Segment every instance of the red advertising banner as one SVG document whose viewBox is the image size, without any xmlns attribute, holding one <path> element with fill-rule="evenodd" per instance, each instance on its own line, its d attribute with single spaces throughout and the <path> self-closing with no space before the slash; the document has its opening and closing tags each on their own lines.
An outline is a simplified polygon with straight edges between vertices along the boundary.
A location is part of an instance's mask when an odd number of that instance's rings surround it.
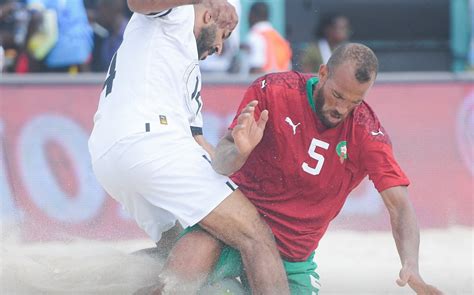
<svg viewBox="0 0 474 295">
<path fill-rule="evenodd" d="M 49 239 L 66 239 L 70 237 L 80 237 L 98 239 L 111 239 L 145 237 L 143 233 L 112 198 L 108 197 L 96 180 L 92 172 L 87 145 L 87 140 L 93 124 L 93 115 L 97 107 L 100 85 L 35 85 L 13 86 L 1 85 L 0 90 L 0 222 L 18 222 L 21 226 L 23 237 L 28 240 Z M 368 100 L 392 138 L 396 157 L 412 182 L 409 191 L 422 227 L 442 227 L 454 224 L 473 225 L 474 135 L 474 87 L 471 83 L 450 83 L 394 84 L 381 84 L 374 87 Z M 388 217 L 380 197 L 369 181 L 365 181 L 351 195 L 339 217 L 334 221 L 334 226 L 353 229 L 385 229 L 389 227 Z M 211 143 L 216 143 L 232 119 L 246 86 L 239 85 L 205 85 L 202 92 L 205 103 L 204 109 L 205 135 Z"/>
</svg>

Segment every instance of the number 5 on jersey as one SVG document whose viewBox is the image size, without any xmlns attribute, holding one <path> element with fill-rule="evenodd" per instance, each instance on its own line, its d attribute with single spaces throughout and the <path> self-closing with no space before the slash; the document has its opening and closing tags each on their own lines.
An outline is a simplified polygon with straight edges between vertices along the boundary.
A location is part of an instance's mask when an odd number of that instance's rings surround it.
<svg viewBox="0 0 474 295">
<path fill-rule="evenodd" d="M 329 144 L 323 141 L 313 138 L 310 145 L 308 152 L 309 156 L 314 159 L 318 161 L 315 167 L 310 167 L 305 161 L 302 165 L 302 169 L 306 172 L 312 175 L 319 175 L 321 171 L 322 167 L 324 163 L 324 156 L 316 152 L 316 148 L 321 148 L 327 150 L 329 146 Z"/>
</svg>

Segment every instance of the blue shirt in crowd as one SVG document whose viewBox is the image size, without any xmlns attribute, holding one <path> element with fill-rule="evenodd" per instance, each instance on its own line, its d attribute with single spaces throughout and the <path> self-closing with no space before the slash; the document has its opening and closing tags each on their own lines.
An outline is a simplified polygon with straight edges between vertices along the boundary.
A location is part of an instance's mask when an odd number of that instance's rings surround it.
<svg viewBox="0 0 474 295">
<path fill-rule="evenodd" d="M 90 56 L 93 45 L 93 33 L 88 21 L 86 11 L 82 0 L 27 0 L 28 4 L 34 3 L 43 5 L 47 9 L 51 9 L 57 12 L 58 26 L 58 38 L 57 42 L 51 51 L 47 56 L 45 62 L 46 66 L 52 68 L 63 67 L 71 65 L 77 65 L 85 63 Z"/>
</svg>

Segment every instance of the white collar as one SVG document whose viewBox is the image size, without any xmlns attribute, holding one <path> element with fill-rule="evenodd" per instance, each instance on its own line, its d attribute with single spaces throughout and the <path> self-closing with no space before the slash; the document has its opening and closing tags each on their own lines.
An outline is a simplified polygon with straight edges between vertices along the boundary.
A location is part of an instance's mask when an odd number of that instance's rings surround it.
<svg viewBox="0 0 474 295">
<path fill-rule="evenodd" d="M 273 28 L 271 23 L 268 21 L 261 21 L 256 23 L 252 26 L 251 30 L 263 30 Z"/>
</svg>

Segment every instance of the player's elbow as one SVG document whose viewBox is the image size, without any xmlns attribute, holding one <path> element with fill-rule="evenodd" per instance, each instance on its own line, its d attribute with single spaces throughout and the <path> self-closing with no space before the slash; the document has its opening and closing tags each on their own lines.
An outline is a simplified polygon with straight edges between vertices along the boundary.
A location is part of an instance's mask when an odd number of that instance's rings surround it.
<svg viewBox="0 0 474 295">
<path fill-rule="evenodd" d="M 227 169 L 226 169 L 225 165 L 222 164 L 222 162 L 216 159 L 215 158 L 211 164 L 213 169 L 218 173 L 224 175 L 229 176 L 234 172 Z"/>
<path fill-rule="evenodd" d="M 218 149 L 216 151 L 215 156 L 211 164 L 213 169 L 218 173 L 222 175 L 229 176 L 233 174 L 237 170 L 233 162 L 233 161 L 228 160 L 230 156 L 226 153 L 224 153 L 220 150 L 218 145 Z"/>
</svg>

